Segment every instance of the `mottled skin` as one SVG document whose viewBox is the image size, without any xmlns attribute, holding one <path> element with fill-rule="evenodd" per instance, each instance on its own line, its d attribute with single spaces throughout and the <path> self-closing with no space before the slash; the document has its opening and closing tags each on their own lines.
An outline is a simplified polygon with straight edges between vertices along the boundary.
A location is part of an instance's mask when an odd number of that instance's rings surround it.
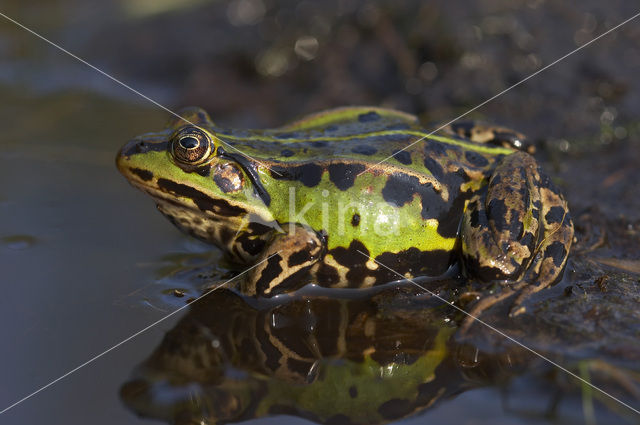
<svg viewBox="0 0 640 425">
<path fill-rule="evenodd" d="M 398 295 L 396 291 L 353 299 L 309 297 L 262 309 L 253 307 L 235 293 L 222 288 L 194 305 L 188 314 L 169 332 L 136 374 L 136 378 L 124 386 L 121 393 L 124 403 L 141 415 L 161 419 L 171 423 L 220 424 L 284 413 L 303 417 L 318 423 L 335 424 L 383 424 L 429 408 L 439 400 L 482 383 L 469 377 L 480 370 L 491 373 L 492 366 L 481 357 L 473 366 L 460 366 L 456 348 L 449 340 L 455 329 L 451 322 L 445 322 L 442 309 L 410 301 L 403 304 L 406 310 L 394 309 L 388 301 Z"/>
<path fill-rule="evenodd" d="M 182 112 L 183 120 L 172 120 L 164 131 L 140 136 L 123 147 L 117 159 L 118 167 L 131 183 L 153 196 L 159 208 L 176 226 L 202 240 L 218 245 L 236 262 L 255 266 L 242 289 L 246 294 L 268 296 L 293 291 L 313 278 L 320 285 L 331 287 L 367 287 L 398 279 L 398 275 L 377 264 L 376 260 L 405 277 L 441 275 L 455 262 L 461 262 L 467 275 L 484 281 L 505 280 L 515 282 L 511 287 L 525 295 L 556 282 L 566 262 L 573 232 L 566 202 L 547 176 L 542 174 L 522 136 L 508 129 L 462 123 L 450 126 L 439 135 L 429 135 L 412 115 L 381 108 L 343 108 L 319 113 L 275 130 L 228 130 L 214 125 L 203 110 L 192 108 Z"/>
</svg>

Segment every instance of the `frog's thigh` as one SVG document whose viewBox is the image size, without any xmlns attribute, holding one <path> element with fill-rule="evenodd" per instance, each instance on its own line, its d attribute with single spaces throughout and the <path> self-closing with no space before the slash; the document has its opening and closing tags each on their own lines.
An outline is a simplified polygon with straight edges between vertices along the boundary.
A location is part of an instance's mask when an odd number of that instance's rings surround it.
<svg viewBox="0 0 640 425">
<path fill-rule="evenodd" d="M 256 295 L 270 297 L 281 293 L 293 291 L 306 283 L 305 276 L 311 266 L 318 261 L 323 251 L 322 242 L 315 231 L 299 225 L 288 226 L 288 224 L 282 227 L 290 233 L 276 234 L 259 259 L 256 266 L 248 273 L 248 277 L 242 284 L 242 291 L 248 295 Z"/>
<path fill-rule="evenodd" d="M 480 192 L 470 200 L 464 215 L 461 230 L 462 249 L 466 268 L 475 276 L 483 280 L 506 279 L 517 279 L 520 275 L 524 265 L 533 255 L 538 234 L 541 205 L 540 193 L 538 189 L 540 178 L 537 165 L 533 157 L 523 152 L 516 152 L 505 157 L 496 168 L 485 191 Z"/>
</svg>

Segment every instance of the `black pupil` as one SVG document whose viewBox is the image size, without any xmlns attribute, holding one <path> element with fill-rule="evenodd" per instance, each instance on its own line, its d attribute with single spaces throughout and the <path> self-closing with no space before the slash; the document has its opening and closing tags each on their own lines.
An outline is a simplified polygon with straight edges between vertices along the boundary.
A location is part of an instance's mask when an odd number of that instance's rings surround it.
<svg viewBox="0 0 640 425">
<path fill-rule="evenodd" d="M 181 146 L 185 149 L 191 149 L 196 148 L 199 144 L 199 140 L 192 136 L 186 136 L 188 137 L 181 138 L 179 142 Z"/>
</svg>

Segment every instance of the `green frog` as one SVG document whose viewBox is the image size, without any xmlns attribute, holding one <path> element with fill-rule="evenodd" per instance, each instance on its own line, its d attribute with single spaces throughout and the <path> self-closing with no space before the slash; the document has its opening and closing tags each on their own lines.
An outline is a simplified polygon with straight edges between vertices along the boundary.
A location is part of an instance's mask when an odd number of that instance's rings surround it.
<svg viewBox="0 0 640 425">
<path fill-rule="evenodd" d="M 466 276 L 484 282 L 505 281 L 504 290 L 480 302 L 477 311 L 517 292 L 516 307 L 530 294 L 555 283 L 563 271 L 573 237 L 573 226 L 565 199 L 531 156 L 532 148 L 521 134 L 508 129 L 469 122 L 451 124 L 433 135 L 423 128 L 416 117 L 396 110 L 373 107 L 347 107 L 320 112 L 275 129 L 243 130 L 223 128 L 213 123 L 205 111 L 198 108 L 186 108 L 161 131 L 145 134 L 128 142 L 117 155 L 117 167 L 132 184 L 152 196 L 160 212 L 182 230 L 225 251 L 234 262 L 251 267 L 241 289 L 245 294 L 266 297 L 292 292 L 313 280 L 318 285 L 335 288 L 366 288 L 404 278 L 442 275 L 457 263 Z"/>
</svg>

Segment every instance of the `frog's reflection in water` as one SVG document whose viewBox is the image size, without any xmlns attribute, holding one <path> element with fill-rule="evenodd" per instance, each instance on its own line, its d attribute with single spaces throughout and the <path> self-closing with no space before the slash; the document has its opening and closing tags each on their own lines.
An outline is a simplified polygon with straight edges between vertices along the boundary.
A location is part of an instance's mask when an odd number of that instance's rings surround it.
<svg viewBox="0 0 640 425">
<path fill-rule="evenodd" d="M 292 414 L 320 423 L 361 424 L 385 423 L 427 409 L 440 400 L 470 388 L 493 383 L 516 373 L 529 357 L 513 353 L 489 356 L 470 346 L 457 343 L 453 337 L 457 327 L 447 316 L 451 312 L 439 302 L 417 296 L 407 289 L 388 287 L 374 293 L 346 298 L 318 295 L 290 297 L 264 305 L 226 289 L 218 289 L 192 305 L 188 313 L 136 371 L 133 379 L 122 387 L 121 395 L 126 405 L 141 416 L 161 419 L 170 423 L 189 424 L 234 422 L 275 414 Z"/>
</svg>

